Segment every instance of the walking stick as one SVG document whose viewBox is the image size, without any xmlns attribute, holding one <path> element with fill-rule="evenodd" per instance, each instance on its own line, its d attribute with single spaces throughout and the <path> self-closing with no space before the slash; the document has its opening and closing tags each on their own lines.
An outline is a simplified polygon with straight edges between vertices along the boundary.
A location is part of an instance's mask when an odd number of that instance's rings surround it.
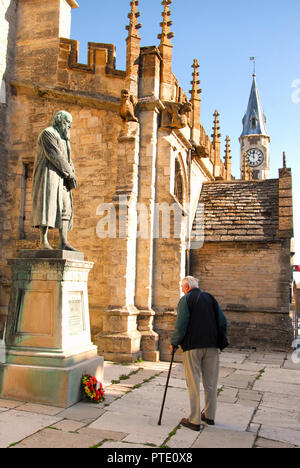
<svg viewBox="0 0 300 468">
<path fill-rule="evenodd" d="M 161 411 L 158 423 L 159 427 L 161 424 L 162 417 L 165 401 L 167 392 L 170 376 L 175 354 L 178 348 L 177 347 L 173 347 L 172 355 L 171 359 L 170 366 L 167 379 L 164 395 L 162 404 Z"/>
</svg>

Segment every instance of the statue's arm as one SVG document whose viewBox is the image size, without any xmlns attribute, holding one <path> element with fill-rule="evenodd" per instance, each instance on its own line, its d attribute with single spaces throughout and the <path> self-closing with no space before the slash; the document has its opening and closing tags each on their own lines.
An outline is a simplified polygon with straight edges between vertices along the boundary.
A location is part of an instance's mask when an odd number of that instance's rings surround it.
<svg viewBox="0 0 300 468">
<path fill-rule="evenodd" d="M 58 170 L 64 178 L 71 178 L 71 179 L 75 177 L 74 169 L 73 165 L 69 164 L 67 160 L 63 156 L 61 150 L 57 144 L 57 140 L 55 136 L 52 132 L 46 130 L 41 134 L 40 141 L 44 149 L 44 153 L 47 158 Z"/>
</svg>

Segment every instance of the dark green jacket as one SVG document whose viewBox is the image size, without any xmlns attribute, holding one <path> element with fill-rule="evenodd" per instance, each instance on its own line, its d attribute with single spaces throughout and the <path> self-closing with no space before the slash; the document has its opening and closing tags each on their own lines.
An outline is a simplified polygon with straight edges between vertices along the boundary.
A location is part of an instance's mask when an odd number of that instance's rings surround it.
<svg viewBox="0 0 300 468">
<path fill-rule="evenodd" d="M 219 326 L 227 333 L 227 320 L 221 308 L 215 298 L 209 294 L 201 291 L 197 288 L 194 288 L 181 298 L 178 305 L 177 316 L 174 332 L 171 339 L 172 346 L 181 346 L 184 351 L 192 349 L 218 347 L 218 333 L 216 319 L 216 312 L 217 310 Z"/>
</svg>

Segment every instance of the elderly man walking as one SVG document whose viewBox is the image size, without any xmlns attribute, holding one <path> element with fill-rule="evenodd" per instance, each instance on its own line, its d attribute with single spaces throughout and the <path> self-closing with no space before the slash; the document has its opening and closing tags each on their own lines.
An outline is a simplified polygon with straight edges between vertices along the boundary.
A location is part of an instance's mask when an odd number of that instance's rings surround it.
<svg viewBox="0 0 300 468">
<path fill-rule="evenodd" d="M 226 339 L 227 327 L 227 321 L 216 299 L 211 295 L 205 292 L 201 292 L 198 286 L 198 280 L 190 275 L 183 279 L 181 284 L 184 295 L 179 302 L 176 324 L 171 340 L 171 352 L 181 345 L 183 352 L 183 361 L 189 395 L 191 412 L 189 418 L 183 418 L 180 423 L 192 430 L 199 431 L 201 420 L 210 425 L 214 425 L 217 403 L 217 387 L 219 371 L 219 349 L 224 349 L 228 343 Z M 205 397 L 205 406 L 202 413 L 200 406 L 200 381 L 202 375 Z"/>
</svg>

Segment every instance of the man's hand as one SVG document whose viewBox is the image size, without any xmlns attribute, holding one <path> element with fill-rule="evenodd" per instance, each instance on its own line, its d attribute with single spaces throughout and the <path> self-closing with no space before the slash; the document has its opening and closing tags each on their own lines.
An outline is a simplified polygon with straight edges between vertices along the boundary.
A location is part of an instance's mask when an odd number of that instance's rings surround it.
<svg viewBox="0 0 300 468">
<path fill-rule="evenodd" d="M 169 349 L 172 354 L 173 352 L 176 353 L 176 351 L 177 351 L 179 347 L 177 346 L 171 345 L 170 344 Z"/>
</svg>

